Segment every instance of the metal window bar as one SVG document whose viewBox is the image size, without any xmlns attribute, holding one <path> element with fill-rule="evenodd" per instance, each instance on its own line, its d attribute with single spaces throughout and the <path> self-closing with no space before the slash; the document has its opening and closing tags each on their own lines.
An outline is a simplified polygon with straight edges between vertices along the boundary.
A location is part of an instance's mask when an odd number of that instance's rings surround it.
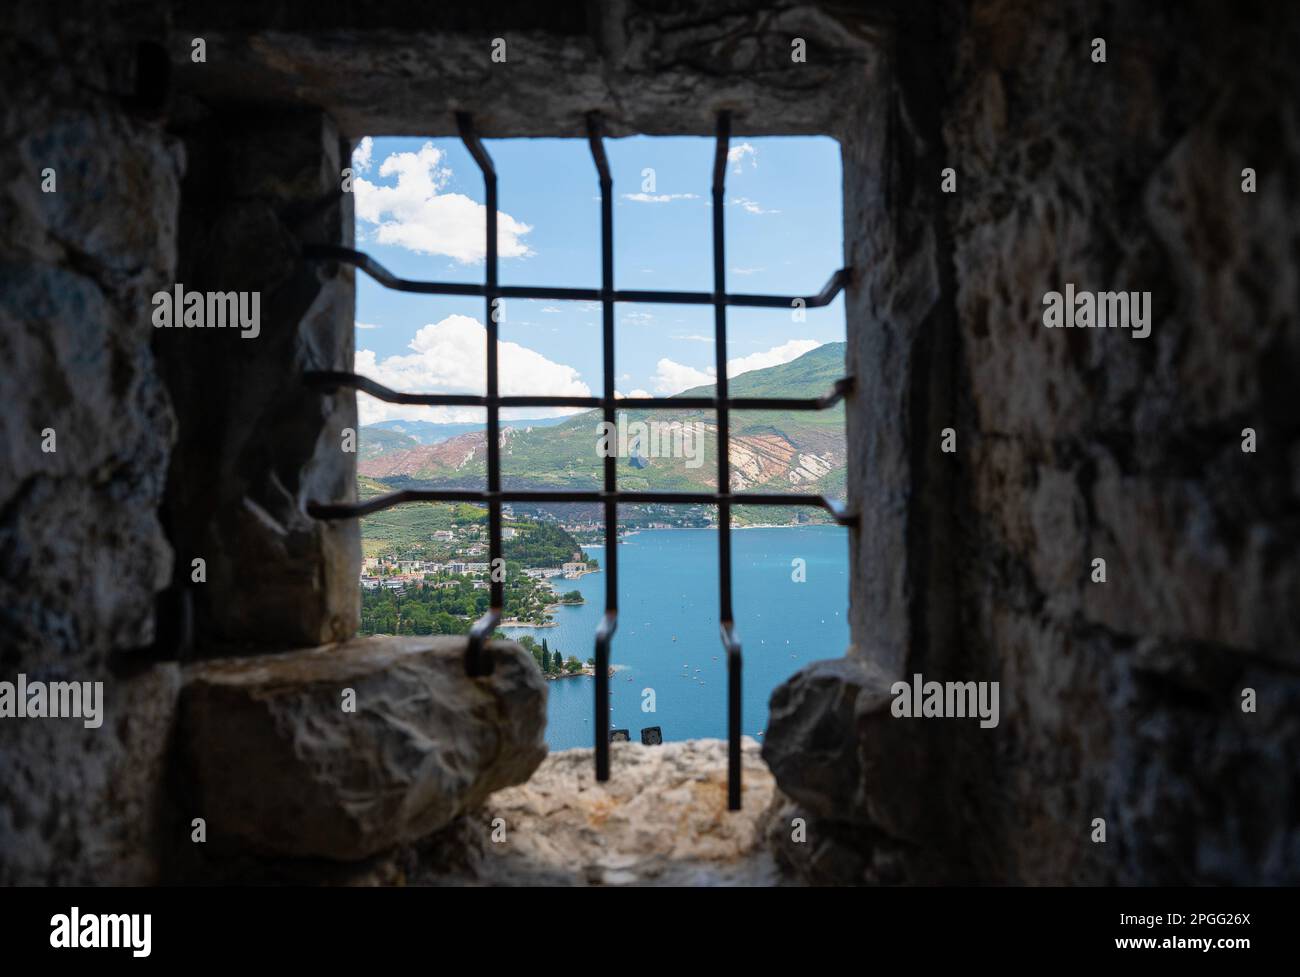
<svg viewBox="0 0 1300 977">
<path fill-rule="evenodd" d="M 504 503 L 602 503 L 605 523 L 605 611 L 595 636 L 595 761 L 597 781 L 609 780 L 608 670 L 612 640 L 618 624 L 617 507 L 620 503 L 710 504 L 718 509 L 720 632 L 728 667 L 728 808 L 741 808 L 741 696 L 742 654 L 732 608 L 730 524 L 733 505 L 781 506 L 810 505 L 826 509 L 839 524 L 855 526 L 858 518 L 833 499 L 802 493 L 734 493 L 730 492 L 729 447 L 730 411 L 751 409 L 824 410 L 854 391 L 854 377 L 842 377 L 819 398 L 732 398 L 728 397 L 726 309 L 730 306 L 780 308 L 827 306 L 848 282 L 850 269 L 838 269 L 816 296 L 727 294 L 725 284 L 725 178 L 731 119 L 725 110 L 718 115 L 712 187 L 712 231 L 714 286 L 713 292 L 621 291 L 614 288 L 612 179 L 603 143 L 603 124 L 598 112 L 587 115 L 588 141 L 601 188 L 601 287 L 597 289 L 499 285 L 498 279 L 497 188 L 495 168 L 467 113 L 456 113 L 459 135 L 483 175 L 486 199 L 486 268 L 484 285 L 399 279 L 366 253 L 336 245 L 308 244 L 301 249 L 305 260 L 347 262 L 387 288 L 411 293 L 481 296 L 485 299 L 487 355 L 486 395 L 399 393 L 355 373 L 316 370 L 303 375 L 305 384 L 325 392 L 348 387 L 392 403 L 437 406 L 477 406 L 487 408 L 487 490 L 405 490 L 357 503 L 308 502 L 308 515 L 325 520 L 358 518 L 401 504 L 420 501 L 473 502 L 488 506 L 490 565 L 502 557 L 501 508 Z M 618 491 L 616 458 L 611 452 L 604 459 L 601 491 L 502 490 L 500 472 L 500 409 L 504 407 L 580 407 L 601 409 L 606 422 L 614 423 L 616 409 L 713 409 L 716 413 L 718 444 L 717 492 Z M 602 397 L 500 396 L 498 382 L 496 302 L 505 298 L 599 301 L 602 305 L 603 379 Z M 712 305 L 714 309 L 716 381 L 714 397 L 615 398 L 614 304 L 620 302 Z M 470 629 L 465 665 L 471 677 L 489 674 L 493 665 L 484 647 L 503 615 L 504 583 L 493 576 L 488 611 Z"/>
</svg>

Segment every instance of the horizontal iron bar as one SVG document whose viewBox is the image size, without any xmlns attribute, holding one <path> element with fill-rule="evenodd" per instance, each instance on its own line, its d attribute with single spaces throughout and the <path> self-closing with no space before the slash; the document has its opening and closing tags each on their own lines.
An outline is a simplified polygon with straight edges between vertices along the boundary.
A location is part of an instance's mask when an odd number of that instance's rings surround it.
<svg viewBox="0 0 1300 977">
<path fill-rule="evenodd" d="M 432 394 L 411 393 L 396 391 L 364 376 L 344 371 L 308 371 L 303 374 L 303 380 L 308 386 L 323 390 L 334 390 L 341 387 L 353 388 L 390 403 L 435 406 L 487 406 L 488 400 L 487 396 L 462 394 Z"/>
<path fill-rule="evenodd" d="M 611 301 L 625 303 L 715 305 L 718 297 L 711 292 L 616 290 L 607 293 L 604 289 L 497 285 L 492 294 L 506 298 L 586 301 Z M 386 288 L 398 291 L 426 294 L 485 296 L 488 290 L 483 284 L 433 282 L 404 279 L 395 275 L 366 253 L 339 245 L 310 244 L 303 246 L 302 257 L 312 260 L 337 261 L 354 265 Z M 790 308 L 800 301 L 805 309 L 827 306 L 848 283 L 849 269 L 841 268 L 833 274 L 819 293 L 809 296 L 789 296 L 742 294 L 726 294 L 722 296 L 722 305 L 744 307 Z"/>
<path fill-rule="evenodd" d="M 507 490 L 497 493 L 471 489 L 407 489 L 355 503 L 331 503 L 309 502 L 306 510 L 312 517 L 325 520 L 359 518 L 399 505 L 413 502 L 544 503 L 595 503 L 613 501 L 618 504 L 718 504 L 771 506 L 794 505 L 816 506 L 825 509 L 842 525 L 856 524 L 856 515 L 849 513 L 841 502 L 817 495 L 788 493 L 727 493 L 652 491 L 619 491 L 611 494 L 599 491 L 523 490 Z"/>
<path fill-rule="evenodd" d="M 477 395 L 404 393 L 393 390 L 358 374 L 339 371 L 312 371 L 304 374 L 304 382 L 318 389 L 332 390 L 341 387 L 353 388 L 390 403 L 436 406 L 488 406 L 489 398 Z M 733 398 L 726 401 L 727 408 L 739 410 L 822 410 L 831 407 L 853 390 L 854 380 L 851 376 L 836 379 L 830 392 L 818 398 Z M 723 403 L 717 399 L 706 397 L 672 397 L 668 398 L 615 398 L 612 403 L 615 408 L 640 409 L 718 409 Z M 500 407 L 565 407 L 598 408 L 607 406 L 602 398 L 553 396 L 502 396 L 496 401 Z"/>
</svg>

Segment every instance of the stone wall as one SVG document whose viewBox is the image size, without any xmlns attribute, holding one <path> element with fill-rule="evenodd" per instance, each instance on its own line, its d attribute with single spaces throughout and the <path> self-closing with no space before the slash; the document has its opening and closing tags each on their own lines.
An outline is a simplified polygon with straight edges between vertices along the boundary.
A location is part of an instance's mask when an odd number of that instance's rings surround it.
<svg viewBox="0 0 1300 977">
<path fill-rule="evenodd" d="M 183 149 L 148 111 L 147 85 L 137 92 L 138 44 L 162 39 L 165 24 L 149 4 L 67 4 L 56 9 L 34 4 L 6 11 L 6 32 L 0 35 L 0 74 L 7 94 L 0 123 L 0 388 L 0 675 L 5 680 L 104 682 L 103 725 L 91 730 L 75 719 L 0 719 L 0 883 L 61 881 L 82 882 L 148 878 L 156 867 L 151 853 L 160 774 L 180 677 L 175 663 L 154 664 L 134 651 L 154 641 L 154 598 L 171 576 L 172 555 L 158 515 L 176 422 L 150 349 L 149 295 L 173 279 Z"/>
<path fill-rule="evenodd" d="M 355 499 L 355 454 L 344 450 L 344 430 L 357 428 L 355 397 L 348 391 L 326 394 L 304 385 L 307 370 L 352 370 L 354 277 L 350 268 L 302 261 L 301 242 L 352 244 L 351 195 L 341 191 L 341 170 L 348 153 L 329 117 L 311 107 L 203 104 L 185 98 L 177 106 L 173 126 L 184 138 L 190 163 L 183 188 L 177 279 L 187 291 L 257 293 L 261 316 L 256 336 L 231 329 L 158 329 L 154 347 L 178 414 L 178 441 L 170 470 L 165 510 L 178 554 L 176 582 L 193 593 L 196 641 L 201 654 L 305 646 L 349 638 L 358 627 L 360 546 L 357 522 L 324 523 L 306 515 L 307 503 Z M 205 560 L 206 581 L 194 584 L 193 559 Z"/>
<path fill-rule="evenodd" d="M 166 780 L 180 678 L 173 622 L 155 612 L 170 583 L 190 584 L 194 555 L 207 559 L 207 583 L 193 586 L 200 645 L 307 645 L 349 636 L 357 626 L 356 526 L 318 526 L 302 512 L 306 498 L 346 499 L 355 491 L 351 456 L 341 452 L 340 429 L 355 424 L 354 400 L 307 391 L 295 382 L 305 368 L 350 368 L 352 351 L 352 277 L 335 268 L 309 268 L 296 261 L 298 240 L 350 241 L 350 203 L 338 191 L 340 140 L 328 119 L 315 109 L 244 110 L 223 118 L 206 105 L 169 98 L 169 11 L 164 3 L 25 9 L 0 40 L 7 100 L 1 117 L 5 182 L 0 198 L 0 678 L 103 683 L 103 725 L 93 729 L 72 718 L 0 721 L 0 883 L 148 881 L 160 871 L 160 827 L 174 798 Z M 242 342 L 236 332 L 153 329 L 151 296 L 179 281 L 194 289 L 264 289 L 260 338 Z"/>
<path fill-rule="evenodd" d="M 307 520 L 307 500 L 349 498 L 352 466 L 339 437 L 356 420 L 351 396 L 307 392 L 302 371 L 351 366 L 351 272 L 297 261 L 298 242 L 350 239 L 350 204 L 337 185 L 350 141 L 366 133 L 451 135 L 455 109 L 474 112 L 484 135 L 580 135 L 587 110 L 605 112 L 611 133 L 710 133 L 719 108 L 736 112 L 735 134 L 832 133 L 844 146 L 849 364 L 860 385 L 848 404 L 851 494 L 863 520 L 853 542 L 850 654 L 808 667 L 774 695 L 764 752 L 781 790 L 771 835 L 784 865 L 816 881 L 1297 882 L 1300 535 L 1300 432 L 1289 384 L 1299 365 L 1297 270 L 1297 15 L 1219 10 L 1219 4 L 1039 5 L 1008 0 L 852 4 L 728 1 L 701 18 L 690 5 L 622 0 L 610 4 L 475 5 L 432 23 L 426 5 L 267 4 L 244 9 L 186 2 L 24 8 L 0 45 L 5 90 L 0 201 L 0 676 L 105 681 L 107 716 L 99 731 L 48 721 L 0 724 L 0 881 L 140 881 L 157 875 L 156 831 L 179 680 L 175 646 L 153 649 L 155 596 L 172 582 L 193 592 L 201 655 L 334 642 L 355 628 L 356 529 Z M 1153 335 L 1042 329 L 1041 296 L 1064 285 L 1152 292 Z M 180 282 L 188 288 L 261 293 L 260 336 L 150 328 L 150 295 Z M 1001 682 L 1000 725 L 894 719 L 889 686 L 919 671 L 928 679 Z M 180 93 L 165 105 L 157 56 L 175 69 Z M 492 69 L 490 40 L 509 37 L 511 70 Z M 793 35 L 808 40 L 807 66 L 791 67 Z M 792 817 L 808 818 L 808 842 L 791 842 Z M 1092 558 L 1107 560 L 1107 583 L 1089 581 Z M 206 559 L 207 581 L 191 587 L 193 558 Z M 1258 172 L 1257 193 L 1240 192 L 1245 166 Z M 189 60 L 194 37 L 206 38 L 208 61 Z M 1108 40 L 1106 63 L 1091 60 L 1093 37 Z M 954 168 L 957 192 L 941 193 L 942 168 Z M 58 193 L 41 193 L 44 168 L 54 168 Z M 955 429 L 957 451 L 940 452 L 942 429 Z M 1257 432 L 1257 452 L 1241 453 L 1244 427 Z M 1245 687 L 1257 693 L 1257 712 L 1240 709 Z M 1106 844 L 1092 842 L 1095 818 L 1107 822 Z"/>
<path fill-rule="evenodd" d="M 1297 721 L 1300 569 L 1300 420 L 1289 403 L 1300 356 L 1296 262 L 1300 206 L 1300 75 L 1291 56 L 1300 19 L 1206 4 L 1090 6 L 977 2 L 899 24 L 889 105 L 868 118 L 867 132 L 888 134 L 880 156 L 845 159 L 848 230 L 883 264 L 850 300 L 851 343 L 860 377 L 884 367 L 849 411 L 864 523 L 854 581 L 854 652 L 845 660 L 812 665 L 775 694 L 765 753 L 792 805 L 819 825 L 803 847 L 775 834 L 786 862 L 819 880 L 981 880 L 1020 882 L 1297 882 L 1300 725 Z M 921 672 L 927 679 L 1000 681 L 1001 722 L 989 731 L 970 721 L 893 719 L 889 711 L 891 682 Z M 1151 291 L 1155 323 L 1144 341 L 1117 330 L 1046 330 L 1041 324 L 1043 294 L 1072 282 L 1080 289 Z M 956 193 L 939 194 L 943 166 L 956 170 Z M 957 452 L 940 452 L 941 428 L 956 429 Z M 1242 193 L 1244 166 L 1258 171 L 1258 192 Z M 1106 559 L 1107 582 L 1091 582 L 1092 558 Z M 1107 62 L 1092 61 L 1094 37 L 1107 39 Z M 1257 431 L 1257 452 L 1242 453 L 1244 427 Z M 1257 692 L 1258 711 L 1242 712 L 1244 688 Z M 1106 821 L 1106 843 L 1093 842 L 1095 818 Z"/>
<path fill-rule="evenodd" d="M 1300 877 L 1300 725 L 1294 708 L 1300 701 L 1300 484 L 1296 479 L 1300 434 L 1293 384 L 1300 371 L 1300 167 L 1300 72 L 1291 53 L 1300 37 L 1300 17 L 1282 10 L 1253 20 L 1250 10 L 1205 3 L 1149 8 L 1121 6 L 1103 16 L 1078 3 L 1045 24 L 1031 11 L 976 3 L 956 73 L 957 98 L 944 122 L 952 162 L 966 183 L 950 206 L 963 351 L 963 608 L 971 658 L 1002 677 L 1007 727 L 995 746 L 1010 809 L 988 814 L 1004 822 L 1005 855 L 987 851 L 985 871 L 1012 879 L 1081 876 L 1104 881 L 1296 882 Z M 1033 325 L 1043 293 L 1070 281 L 1081 289 L 1151 291 L 1153 334 L 1143 341 L 1112 331 L 1052 331 Z M 1105 65 L 1080 56 L 1094 36 L 1109 39 Z M 1105 847 L 1088 841 L 1094 816 L 1109 826 Z M 1091 582 L 1090 560 L 1106 559 L 1107 582 Z M 1258 713 L 1242 712 L 1242 688 L 1258 692 Z M 1257 170 L 1258 192 L 1242 193 L 1245 167 Z M 1246 427 L 1257 431 L 1257 452 L 1241 451 Z"/>
<path fill-rule="evenodd" d="M 803 3 L 786 0 L 727 0 L 704 5 L 666 0 L 559 0 L 544 5 L 503 1 L 431 7 L 417 0 L 362 5 L 271 0 L 251 8 L 180 0 L 174 4 L 173 49 L 183 51 L 196 36 L 207 42 L 208 62 L 176 65 L 179 85 L 216 101 L 307 102 L 325 109 L 349 138 L 373 135 L 456 136 L 455 110 L 472 111 L 479 131 L 486 136 L 586 136 L 585 117 L 592 109 L 603 112 L 608 135 L 709 135 L 720 107 L 736 112 L 736 134 L 840 134 L 846 112 L 875 79 L 877 45 L 890 3 Z M 801 62 L 791 60 L 791 41 L 804 40 L 808 56 Z M 493 40 L 505 40 L 504 62 L 493 60 Z"/>
</svg>

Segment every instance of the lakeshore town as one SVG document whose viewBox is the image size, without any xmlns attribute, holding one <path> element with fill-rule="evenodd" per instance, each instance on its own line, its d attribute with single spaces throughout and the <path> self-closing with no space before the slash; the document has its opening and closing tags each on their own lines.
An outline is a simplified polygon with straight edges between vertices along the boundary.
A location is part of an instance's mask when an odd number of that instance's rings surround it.
<svg viewBox="0 0 1300 977">
<path fill-rule="evenodd" d="M 399 522 L 392 518 L 363 526 L 364 554 L 361 575 L 361 634 L 463 634 L 488 608 L 492 567 L 488 559 L 486 510 L 471 505 L 449 506 L 411 507 Z M 599 570 L 598 560 L 586 556 L 569 528 L 554 520 L 532 520 L 503 511 L 504 612 L 498 633 L 503 637 L 515 629 L 555 627 L 551 613 L 558 606 L 584 602 L 578 589 L 564 590 L 561 584 Z M 526 633 L 514 636 L 533 656 L 549 679 L 592 673 L 592 665 Z"/>
<path fill-rule="evenodd" d="M 486 507 L 472 503 L 419 503 L 371 515 L 362 520 L 361 635 L 463 635 L 489 608 L 491 572 Z M 564 518 L 544 509 L 519 512 L 509 505 L 502 506 L 502 531 L 504 607 L 497 635 L 512 637 L 531 652 L 548 678 L 591 673 L 591 664 L 520 631 L 556 627 L 552 612 L 560 606 L 585 602 L 579 589 L 564 590 L 564 583 L 600 570 L 598 560 L 583 551 L 602 544 L 604 528 L 596 512 Z M 716 528 L 716 514 L 703 506 L 670 507 L 654 504 L 629 508 L 620 514 L 619 543 L 645 529 Z"/>
<path fill-rule="evenodd" d="M 403 592 L 406 587 L 456 588 L 459 584 L 458 578 L 468 578 L 473 589 L 489 589 L 490 564 L 486 562 L 468 562 L 453 560 L 444 563 L 426 560 L 402 560 L 390 556 L 365 558 L 359 582 L 364 590 L 386 589 Z M 555 567 L 523 568 L 523 575 L 535 580 L 548 580 L 559 577 L 572 580 L 595 570 L 586 562 L 574 560 Z"/>
</svg>

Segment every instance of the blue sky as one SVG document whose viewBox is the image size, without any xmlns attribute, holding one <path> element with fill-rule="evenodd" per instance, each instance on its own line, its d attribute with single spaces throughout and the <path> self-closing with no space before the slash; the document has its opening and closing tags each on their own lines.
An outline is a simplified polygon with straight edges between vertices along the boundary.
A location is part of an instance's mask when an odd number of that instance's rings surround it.
<svg viewBox="0 0 1300 977">
<path fill-rule="evenodd" d="M 727 288 L 734 293 L 811 294 L 843 263 L 841 166 L 838 143 L 828 138 L 732 138 L 726 197 Z M 484 273 L 483 188 L 480 173 L 458 139 L 375 138 L 361 141 L 354 156 L 357 245 L 401 277 L 481 283 Z M 711 138 L 632 138 L 605 141 L 614 182 L 615 286 L 620 288 L 712 291 L 710 184 L 714 146 Z M 596 287 L 600 286 L 600 217 L 596 174 L 585 139 L 487 140 L 498 173 L 501 283 Z M 389 291 L 357 272 L 357 370 L 399 390 L 483 393 L 483 299 L 412 295 Z M 601 384 L 600 306 L 596 303 L 508 300 L 500 330 L 502 393 L 599 395 Z M 667 395 L 711 380 L 714 360 L 712 307 L 618 304 L 615 384 L 620 393 Z M 728 375 L 787 361 L 818 345 L 845 338 L 842 296 L 826 309 L 807 309 L 804 322 L 795 322 L 789 310 L 729 309 Z M 440 421 L 479 419 L 483 410 L 390 406 L 359 394 L 363 424 L 396 417 Z M 565 412 L 532 409 L 527 417 Z"/>
</svg>

